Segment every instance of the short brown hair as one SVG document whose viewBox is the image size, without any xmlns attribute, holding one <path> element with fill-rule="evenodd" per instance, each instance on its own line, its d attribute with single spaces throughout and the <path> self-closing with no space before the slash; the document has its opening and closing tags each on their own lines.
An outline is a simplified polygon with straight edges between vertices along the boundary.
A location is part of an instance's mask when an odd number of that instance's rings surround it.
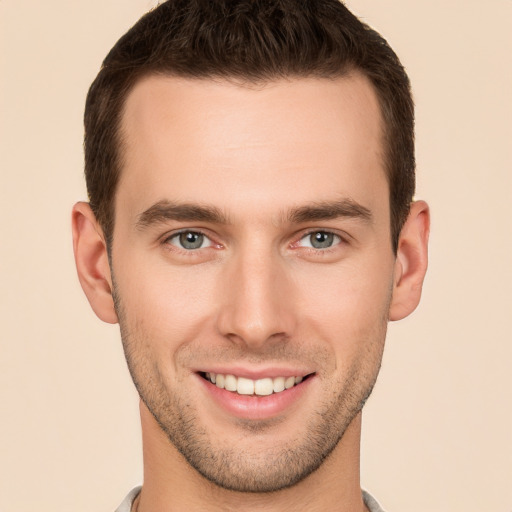
<svg viewBox="0 0 512 512">
<path fill-rule="evenodd" d="M 333 78 L 343 76 L 353 70 L 359 70 L 371 81 L 378 97 L 384 122 L 385 164 L 389 186 L 392 243 L 396 252 L 400 232 L 409 210 L 415 186 L 414 129 L 414 109 L 408 77 L 396 54 L 378 33 L 360 21 L 338 0 L 168 0 L 143 16 L 115 45 L 105 59 L 101 69 L 89 90 L 85 111 L 85 174 L 90 203 L 110 246 L 114 227 L 114 199 L 122 163 L 120 127 L 125 100 L 132 87 L 143 75 L 160 74 L 190 78 L 226 78 L 250 82 L 264 82 L 286 77 L 306 77 Z"/>
</svg>

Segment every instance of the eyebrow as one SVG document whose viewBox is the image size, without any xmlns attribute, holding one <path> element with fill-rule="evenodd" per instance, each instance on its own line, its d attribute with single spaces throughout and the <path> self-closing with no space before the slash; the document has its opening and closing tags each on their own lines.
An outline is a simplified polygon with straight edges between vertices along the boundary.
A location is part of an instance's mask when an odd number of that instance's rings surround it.
<svg viewBox="0 0 512 512">
<path fill-rule="evenodd" d="M 219 209 L 213 206 L 187 203 L 174 203 L 167 200 L 162 200 L 153 205 L 139 215 L 136 222 L 136 227 L 140 229 L 145 228 L 151 225 L 165 222 L 170 220 L 179 221 L 195 221 L 222 224 L 228 224 L 227 216 Z"/>
<path fill-rule="evenodd" d="M 294 223 L 301 223 L 313 221 L 319 221 L 336 219 L 345 217 L 359 219 L 367 223 L 371 223 L 372 219 L 372 214 L 370 210 L 364 206 L 349 198 L 345 198 L 337 201 L 325 201 L 299 207 L 291 210 L 286 216 L 289 222 Z"/>
<path fill-rule="evenodd" d="M 177 221 L 194 221 L 221 224 L 228 224 L 229 220 L 221 210 L 214 206 L 189 203 L 174 203 L 165 199 L 154 204 L 139 215 L 136 222 L 136 228 L 142 229 L 152 225 L 172 220 Z M 340 200 L 317 202 L 291 209 L 283 216 L 288 222 L 298 224 L 307 222 L 329 220 L 346 217 L 360 219 L 367 223 L 372 222 L 372 215 L 370 210 L 364 206 L 349 198 Z"/>
</svg>

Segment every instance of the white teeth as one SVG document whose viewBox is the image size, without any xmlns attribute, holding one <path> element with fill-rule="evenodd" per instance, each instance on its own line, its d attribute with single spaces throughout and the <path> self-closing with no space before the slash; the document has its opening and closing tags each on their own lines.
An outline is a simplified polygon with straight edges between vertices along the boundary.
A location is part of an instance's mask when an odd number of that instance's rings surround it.
<svg viewBox="0 0 512 512">
<path fill-rule="evenodd" d="M 234 376 L 229 374 L 225 376 L 224 387 L 226 390 L 231 391 L 237 391 L 237 378 Z"/>
<path fill-rule="evenodd" d="M 273 392 L 273 380 L 270 378 L 264 378 L 255 381 L 255 385 L 254 386 L 255 390 L 255 394 L 262 396 L 266 396 L 272 394 Z"/>
<path fill-rule="evenodd" d="M 224 384 L 225 378 L 223 374 L 217 374 L 216 377 L 216 383 L 215 383 L 218 388 L 224 389 Z"/>
<path fill-rule="evenodd" d="M 289 389 L 295 385 L 295 377 L 289 377 L 285 379 L 285 389 Z"/>
<path fill-rule="evenodd" d="M 250 395 L 254 394 L 255 390 L 255 383 L 253 380 L 241 377 L 239 377 L 238 380 L 237 386 L 237 390 L 238 394 L 249 395 Z"/>
<path fill-rule="evenodd" d="M 255 380 L 242 377 L 237 377 L 231 374 L 216 374 L 212 372 L 206 372 L 204 376 L 219 388 L 234 392 L 243 395 L 250 395 L 267 396 L 273 393 L 278 393 L 291 388 L 295 385 L 300 383 L 304 380 L 302 376 L 279 377 L 273 378 L 266 378 Z"/>
<path fill-rule="evenodd" d="M 283 377 L 278 377 L 274 379 L 273 380 L 273 390 L 275 393 L 283 391 L 285 388 L 285 378 Z"/>
</svg>

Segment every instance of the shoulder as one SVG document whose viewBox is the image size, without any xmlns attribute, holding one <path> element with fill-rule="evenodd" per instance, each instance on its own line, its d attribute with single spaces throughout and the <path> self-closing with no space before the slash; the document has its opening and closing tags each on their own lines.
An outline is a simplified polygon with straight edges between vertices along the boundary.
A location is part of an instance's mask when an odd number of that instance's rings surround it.
<svg viewBox="0 0 512 512">
<path fill-rule="evenodd" d="M 363 499 L 364 503 L 370 512 L 385 512 L 381 507 L 377 501 L 367 492 L 363 490 L 362 493 L 363 495 Z"/>
<path fill-rule="evenodd" d="M 120 505 L 116 510 L 115 512 L 131 512 L 132 505 L 134 500 L 137 496 L 141 490 L 141 486 L 138 486 L 131 490 Z"/>
</svg>

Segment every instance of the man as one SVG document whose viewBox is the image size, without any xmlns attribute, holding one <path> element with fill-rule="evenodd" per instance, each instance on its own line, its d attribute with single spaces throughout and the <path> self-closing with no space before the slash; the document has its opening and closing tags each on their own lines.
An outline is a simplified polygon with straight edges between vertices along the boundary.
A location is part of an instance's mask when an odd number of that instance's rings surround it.
<svg viewBox="0 0 512 512">
<path fill-rule="evenodd" d="M 388 320 L 402 319 L 417 307 L 427 263 L 428 207 L 423 201 L 413 202 L 414 182 L 413 108 L 408 79 L 395 54 L 378 34 L 362 24 L 337 0 L 306 2 L 298 0 L 170 0 L 144 16 L 111 50 L 89 92 L 85 116 L 85 166 L 90 203 L 78 203 L 73 210 L 74 247 L 79 279 L 94 311 L 104 322 L 119 323 L 127 362 L 140 397 L 144 455 L 144 485 L 129 495 L 118 511 L 308 510 L 341 511 L 381 510 L 375 500 L 361 490 L 359 479 L 359 448 L 362 408 L 371 391 L 379 371 Z"/>
</svg>

